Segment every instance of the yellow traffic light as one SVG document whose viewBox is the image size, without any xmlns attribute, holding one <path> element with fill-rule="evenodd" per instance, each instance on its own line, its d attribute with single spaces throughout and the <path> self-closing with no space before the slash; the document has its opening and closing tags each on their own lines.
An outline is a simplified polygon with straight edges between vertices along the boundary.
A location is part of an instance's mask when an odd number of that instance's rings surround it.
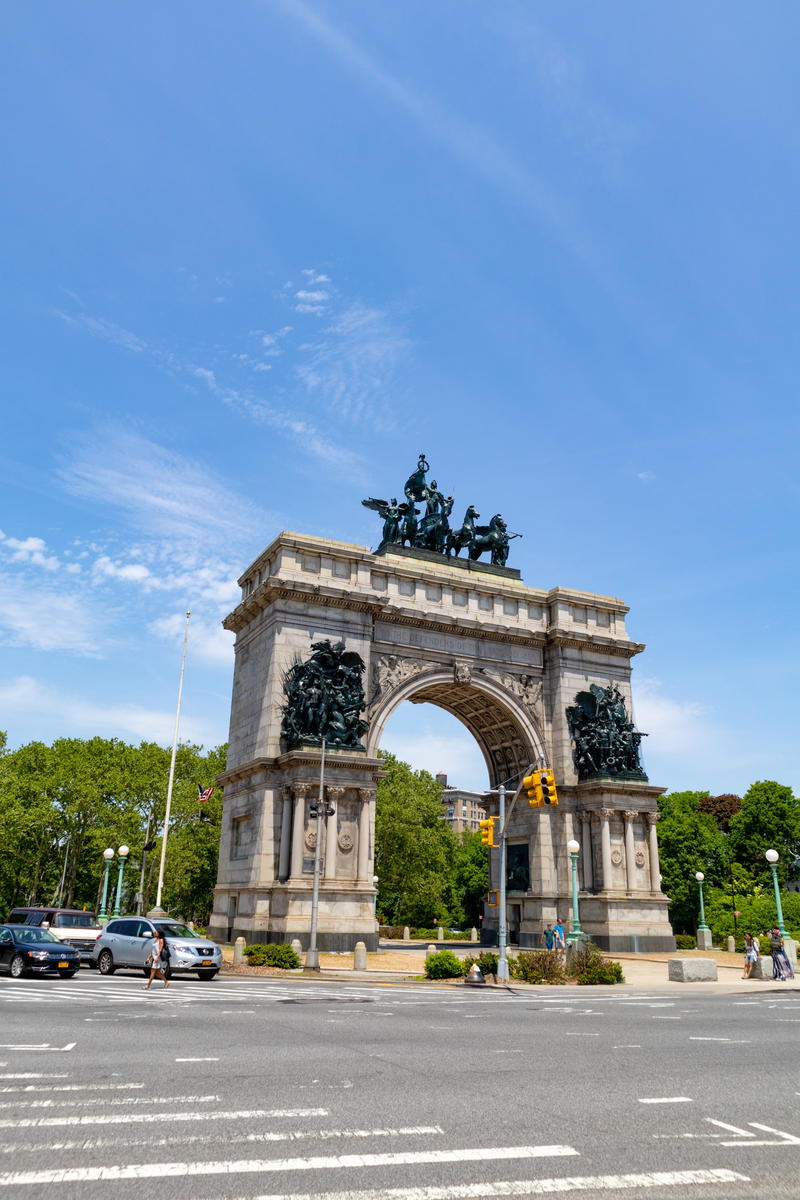
<svg viewBox="0 0 800 1200">
<path fill-rule="evenodd" d="M 547 769 L 538 771 L 539 779 L 539 785 L 543 804 L 554 806 L 558 806 L 558 801 L 556 787 L 554 777 L 552 770 Z"/>
<path fill-rule="evenodd" d="M 481 840 L 482 844 L 494 848 L 494 837 L 493 828 L 496 817 L 490 817 L 483 820 L 479 821 L 479 825 L 481 836 Z"/>
<path fill-rule="evenodd" d="M 541 806 L 543 802 L 542 798 L 538 770 L 523 779 L 523 787 L 526 791 L 529 798 L 529 806 L 534 807 Z"/>
</svg>

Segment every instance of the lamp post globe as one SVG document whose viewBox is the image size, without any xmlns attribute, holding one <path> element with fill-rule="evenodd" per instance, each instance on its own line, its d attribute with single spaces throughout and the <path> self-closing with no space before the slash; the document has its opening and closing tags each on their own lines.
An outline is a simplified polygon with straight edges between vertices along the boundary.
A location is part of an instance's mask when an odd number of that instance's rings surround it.
<svg viewBox="0 0 800 1200">
<path fill-rule="evenodd" d="M 574 945 L 583 935 L 580 922 L 578 891 L 577 870 L 578 857 L 580 852 L 580 846 L 577 840 L 571 839 L 567 842 L 567 850 L 570 856 L 571 886 L 572 900 L 571 927 L 567 940 Z"/>
<path fill-rule="evenodd" d="M 787 932 L 785 928 L 780 893 L 777 871 L 777 864 L 779 860 L 779 853 L 773 849 L 768 849 L 765 853 L 765 857 L 770 867 L 772 875 L 777 915 L 777 920 L 778 928 L 782 937 L 788 937 Z"/>
<path fill-rule="evenodd" d="M 129 852 L 129 847 L 123 844 L 118 849 L 118 874 L 113 914 L 117 918 L 120 914 L 120 910 L 122 891 L 122 885 L 125 866 Z"/>
<path fill-rule="evenodd" d="M 107 905 L 107 898 L 110 866 L 116 852 L 110 847 L 103 850 L 104 870 L 104 874 L 101 905 L 98 918 L 101 925 L 105 925 L 108 918 Z"/>
<path fill-rule="evenodd" d="M 695 876 L 696 880 L 701 884 L 704 880 L 704 873 L 700 872 L 697 872 Z"/>
</svg>

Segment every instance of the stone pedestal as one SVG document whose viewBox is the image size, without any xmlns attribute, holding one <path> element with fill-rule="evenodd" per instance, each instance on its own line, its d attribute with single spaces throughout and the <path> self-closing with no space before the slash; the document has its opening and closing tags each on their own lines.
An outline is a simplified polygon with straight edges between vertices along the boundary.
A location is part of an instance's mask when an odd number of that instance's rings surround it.
<svg viewBox="0 0 800 1200">
<path fill-rule="evenodd" d="M 710 950 L 713 948 L 712 943 L 712 934 L 710 930 L 704 930 L 698 929 L 696 935 L 696 943 L 697 949 L 704 950 Z"/>
</svg>

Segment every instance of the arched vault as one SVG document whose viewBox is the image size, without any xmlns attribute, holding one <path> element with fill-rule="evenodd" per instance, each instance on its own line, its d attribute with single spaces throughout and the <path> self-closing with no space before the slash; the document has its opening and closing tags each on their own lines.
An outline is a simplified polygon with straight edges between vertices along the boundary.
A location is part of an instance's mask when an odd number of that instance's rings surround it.
<svg viewBox="0 0 800 1200">
<path fill-rule="evenodd" d="M 452 669 L 429 671 L 398 686 L 386 696 L 381 696 L 371 713 L 370 733 L 367 749 L 371 756 L 377 755 L 384 728 L 390 716 L 403 701 L 434 704 L 455 716 L 476 739 L 485 758 L 491 788 L 503 783 L 510 787 L 515 787 L 526 768 L 539 761 L 543 753 L 543 744 L 532 713 L 516 696 L 486 677 L 473 675 L 469 682 L 455 682 Z"/>
</svg>

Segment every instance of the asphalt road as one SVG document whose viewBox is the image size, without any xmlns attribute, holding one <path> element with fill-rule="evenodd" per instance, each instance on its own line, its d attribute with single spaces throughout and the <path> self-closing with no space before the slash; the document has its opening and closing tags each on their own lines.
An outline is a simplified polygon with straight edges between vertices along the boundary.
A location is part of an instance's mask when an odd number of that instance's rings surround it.
<svg viewBox="0 0 800 1200">
<path fill-rule="evenodd" d="M 588 1197 L 718 1197 L 798 1197 L 800 1161 L 800 987 L 719 997 L 689 989 L 684 995 L 578 988 L 503 993 L 418 984 L 352 985 L 310 979 L 175 981 L 169 990 L 141 991 L 141 975 L 102 977 L 84 970 L 73 980 L 0 980 L 0 1198 L 201 1200 L 264 1197 L 376 1200 L 451 1200 L 574 1193 Z"/>
</svg>

